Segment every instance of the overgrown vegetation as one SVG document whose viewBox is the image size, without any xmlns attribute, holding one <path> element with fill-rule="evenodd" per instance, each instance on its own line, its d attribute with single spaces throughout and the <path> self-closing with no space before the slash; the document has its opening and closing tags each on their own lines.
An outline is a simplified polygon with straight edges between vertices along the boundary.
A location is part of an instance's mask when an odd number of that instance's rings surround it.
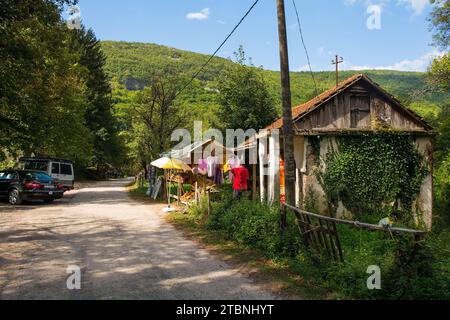
<svg viewBox="0 0 450 320">
<path fill-rule="evenodd" d="M 413 202 L 417 197 L 424 179 L 428 172 L 422 156 L 417 150 L 411 137 L 406 135 L 386 132 L 373 135 L 368 134 L 341 138 L 337 138 L 338 150 L 331 149 L 325 157 L 323 166 L 317 172 L 318 179 L 321 183 L 333 214 L 337 207 L 339 201 L 360 219 L 366 219 L 370 216 L 380 218 L 386 216 L 393 210 L 401 209 L 401 221 L 414 227 L 415 225 L 413 207 Z"/>
<path fill-rule="evenodd" d="M 112 107 L 110 83 L 104 70 L 105 60 L 98 41 L 92 31 L 80 30 L 70 30 L 61 16 L 62 11 L 69 5 L 77 4 L 76 0 L 35 0 L 16 1 L 4 0 L 0 12 L 0 161 L 10 160 L 22 155 L 29 156 L 33 154 L 68 158 L 76 161 L 78 167 L 92 165 L 98 167 L 106 164 L 121 165 L 122 157 L 121 141 L 117 136 L 115 122 L 111 112 Z"/>
<path fill-rule="evenodd" d="M 409 237 L 389 235 L 389 233 L 371 232 L 360 230 L 344 225 L 338 225 L 338 230 L 345 260 L 343 264 L 336 264 L 324 256 L 319 260 L 313 258 L 303 244 L 292 214 L 288 215 L 288 227 L 282 234 L 279 224 L 279 207 L 247 200 L 234 201 L 228 187 L 223 187 L 221 200 L 213 202 L 211 215 L 207 217 L 207 203 L 205 199 L 190 209 L 187 215 L 177 215 L 178 224 L 180 220 L 195 222 L 193 227 L 219 236 L 225 241 L 233 241 L 240 245 L 257 250 L 273 264 L 286 268 L 293 273 L 292 277 L 299 276 L 304 279 L 303 283 L 311 288 L 321 287 L 325 298 L 325 292 L 333 292 L 332 298 L 377 299 L 443 299 L 450 298 L 450 258 L 447 253 L 450 233 L 432 234 L 424 241 L 416 243 Z M 368 274 L 366 269 L 373 264 L 381 268 L 382 290 L 368 290 L 367 285 Z"/>
</svg>

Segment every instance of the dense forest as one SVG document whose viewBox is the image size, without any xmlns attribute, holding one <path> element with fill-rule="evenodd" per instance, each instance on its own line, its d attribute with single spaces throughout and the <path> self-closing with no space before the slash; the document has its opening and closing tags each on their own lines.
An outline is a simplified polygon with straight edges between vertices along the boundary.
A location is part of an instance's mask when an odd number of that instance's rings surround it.
<svg viewBox="0 0 450 320">
<path fill-rule="evenodd" d="M 15 160 L 21 156 L 54 156 L 74 159 L 79 173 L 91 165 L 98 173 L 103 168 L 111 165 L 120 166 L 124 160 L 123 144 L 119 139 L 117 128 L 112 111 L 111 89 L 109 79 L 104 70 L 105 58 L 93 31 L 83 28 L 70 28 L 60 15 L 67 6 L 77 3 L 72 0 L 27 0 L 23 1 L 5 0 L 0 11 L 0 167 L 14 165 Z"/>
<path fill-rule="evenodd" d="M 205 55 L 176 49 L 155 44 L 102 41 L 102 47 L 107 59 L 105 68 L 107 72 L 116 83 L 124 85 L 130 90 L 134 90 L 142 88 L 151 75 L 158 71 L 170 72 L 192 76 L 209 57 Z M 427 91 L 428 86 L 426 79 L 426 73 L 382 70 L 366 70 L 364 71 L 342 71 L 339 76 L 342 80 L 356 73 L 363 72 L 389 92 L 424 116 L 430 113 L 436 114 L 442 104 L 449 100 L 449 93 Z M 228 68 L 233 63 L 232 59 L 215 58 L 198 77 L 203 88 L 202 92 L 195 91 L 198 100 L 215 102 L 215 95 L 214 88 L 224 69 Z M 291 72 L 293 103 L 298 104 L 308 101 L 316 95 L 314 83 L 309 72 Z M 267 83 L 271 94 L 277 98 L 280 94 L 279 72 L 256 68 L 261 72 Z M 335 84 L 335 72 L 314 72 L 318 93 L 328 89 Z"/>
</svg>

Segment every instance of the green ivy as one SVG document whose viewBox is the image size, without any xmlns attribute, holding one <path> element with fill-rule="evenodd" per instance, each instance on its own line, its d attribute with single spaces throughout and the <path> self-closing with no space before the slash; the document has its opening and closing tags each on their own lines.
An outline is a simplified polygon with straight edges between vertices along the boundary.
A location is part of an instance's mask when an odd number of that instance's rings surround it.
<svg viewBox="0 0 450 320">
<path fill-rule="evenodd" d="M 361 218 L 386 214 L 385 210 L 391 210 L 388 205 L 397 200 L 401 203 L 402 221 L 408 224 L 412 222 L 412 206 L 414 201 L 419 193 L 421 185 L 428 172 L 423 162 L 423 156 L 417 151 L 411 136 L 393 133 L 380 133 L 375 135 L 367 134 L 337 138 L 338 151 L 330 150 L 324 160 L 324 167 L 317 171 L 317 176 L 327 196 L 331 210 L 335 209 L 340 199 L 349 210 Z"/>
</svg>

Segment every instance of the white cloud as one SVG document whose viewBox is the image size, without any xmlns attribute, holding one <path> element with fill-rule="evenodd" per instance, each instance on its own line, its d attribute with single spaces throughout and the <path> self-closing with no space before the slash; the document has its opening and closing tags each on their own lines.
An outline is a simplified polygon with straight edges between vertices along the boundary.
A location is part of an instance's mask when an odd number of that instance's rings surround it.
<svg viewBox="0 0 450 320">
<path fill-rule="evenodd" d="M 225 21 L 221 20 L 216 20 L 216 22 L 223 25 L 227 24 Z"/>
<path fill-rule="evenodd" d="M 189 20 L 205 20 L 209 18 L 210 10 L 209 8 L 205 8 L 198 12 L 192 12 L 187 14 L 186 17 Z"/>
<path fill-rule="evenodd" d="M 418 71 L 422 72 L 426 71 L 432 60 L 437 57 L 444 56 L 445 52 L 435 50 L 425 54 L 418 58 L 412 60 L 406 59 L 398 62 L 391 65 L 383 66 L 376 66 L 364 65 L 356 66 L 349 63 L 344 63 L 344 69 L 351 70 L 386 70 L 409 71 Z"/>
<path fill-rule="evenodd" d="M 325 49 L 322 45 L 322 47 L 318 48 L 318 51 L 319 55 L 323 55 L 325 51 Z"/>
<path fill-rule="evenodd" d="M 398 5 L 403 5 L 408 7 L 412 9 L 413 10 L 415 15 L 418 15 L 422 13 L 427 5 L 429 5 L 429 0 L 376 0 L 377 4 L 375 5 L 378 5 L 382 7 L 386 6 L 389 2 L 394 2 Z M 344 0 L 344 4 L 350 6 L 355 4 L 356 3 L 362 3 L 367 7 L 374 4 L 372 0 Z"/>
<path fill-rule="evenodd" d="M 398 0 L 399 2 L 399 4 L 405 4 L 409 6 L 414 10 L 414 14 L 416 14 L 417 15 L 422 13 L 429 2 L 429 0 Z"/>
<path fill-rule="evenodd" d="M 355 4 L 358 0 L 345 0 L 345 4 L 347 5 L 351 5 Z"/>
</svg>

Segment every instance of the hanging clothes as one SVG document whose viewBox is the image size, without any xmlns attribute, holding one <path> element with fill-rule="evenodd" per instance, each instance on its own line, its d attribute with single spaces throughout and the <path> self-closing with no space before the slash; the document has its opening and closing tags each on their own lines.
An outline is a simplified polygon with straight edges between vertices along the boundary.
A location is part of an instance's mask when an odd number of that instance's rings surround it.
<svg viewBox="0 0 450 320">
<path fill-rule="evenodd" d="M 232 172 L 231 169 L 233 169 L 239 166 L 240 166 L 241 162 L 239 158 L 235 155 L 234 156 L 228 159 L 227 164 L 227 171 L 230 171 L 228 179 L 232 182 L 234 177 Z"/>
<path fill-rule="evenodd" d="M 208 167 L 207 160 L 203 159 L 200 159 L 198 162 L 198 166 L 197 173 L 199 174 L 206 175 Z"/>
<path fill-rule="evenodd" d="M 219 165 L 217 165 L 216 168 L 216 170 L 214 178 L 214 182 L 216 185 L 220 185 L 223 184 L 224 180 L 223 176 L 223 172 Z"/>
<path fill-rule="evenodd" d="M 218 165 L 218 157 L 216 156 L 209 156 L 207 159 L 207 169 L 208 177 L 212 178 L 215 177 L 216 171 L 216 169 Z"/>
<path fill-rule="evenodd" d="M 234 177 L 233 186 L 233 190 L 236 191 L 246 191 L 248 188 L 248 182 L 247 184 L 250 175 L 248 169 L 243 166 L 239 166 L 231 170 L 235 178 Z"/>
</svg>

